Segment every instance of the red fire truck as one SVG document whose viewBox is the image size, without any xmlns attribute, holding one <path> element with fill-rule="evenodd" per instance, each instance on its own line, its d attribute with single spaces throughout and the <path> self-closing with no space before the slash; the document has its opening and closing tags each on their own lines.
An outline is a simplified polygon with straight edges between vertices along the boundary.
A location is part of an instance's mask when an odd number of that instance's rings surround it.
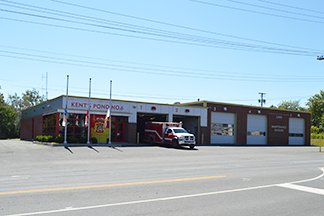
<svg viewBox="0 0 324 216">
<path fill-rule="evenodd" d="M 182 127 L 182 123 L 172 122 L 146 122 L 145 127 L 145 132 L 144 136 L 146 141 L 153 144 L 153 143 L 164 144 L 164 143 L 172 145 L 173 147 L 184 146 L 188 146 L 192 149 L 194 148 L 196 143 L 194 135 L 189 133 L 183 128 Z"/>
</svg>

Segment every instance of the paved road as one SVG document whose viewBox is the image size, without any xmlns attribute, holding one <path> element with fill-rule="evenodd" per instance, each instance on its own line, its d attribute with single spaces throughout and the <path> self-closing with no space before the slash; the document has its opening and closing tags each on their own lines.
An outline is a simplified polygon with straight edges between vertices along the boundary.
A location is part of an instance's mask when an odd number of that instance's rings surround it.
<svg viewBox="0 0 324 216">
<path fill-rule="evenodd" d="M 195 150 L 186 150 L 157 147 L 121 147 L 117 148 L 103 147 L 72 147 L 68 150 L 63 147 L 50 147 L 17 140 L 0 140 L 0 215 L 94 215 L 131 216 L 138 215 L 142 216 L 189 215 L 235 215 L 243 216 L 260 215 L 287 215 L 296 216 L 315 215 L 322 216 L 324 211 L 324 182 L 323 171 L 319 168 L 324 167 L 324 154 L 314 147 L 199 147 Z"/>
</svg>

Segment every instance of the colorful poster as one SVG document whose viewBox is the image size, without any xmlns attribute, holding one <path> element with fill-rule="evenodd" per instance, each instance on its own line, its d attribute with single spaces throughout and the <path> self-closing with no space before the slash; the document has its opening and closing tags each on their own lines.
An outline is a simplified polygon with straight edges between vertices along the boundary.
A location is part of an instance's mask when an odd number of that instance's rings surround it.
<svg viewBox="0 0 324 216">
<path fill-rule="evenodd" d="M 98 143 L 106 143 L 108 142 L 109 132 L 109 125 L 108 123 L 106 128 L 105 125 L 105 116 L 103 115 L 91 115 L 91 138 L 96 138 Z"/>
</svg>

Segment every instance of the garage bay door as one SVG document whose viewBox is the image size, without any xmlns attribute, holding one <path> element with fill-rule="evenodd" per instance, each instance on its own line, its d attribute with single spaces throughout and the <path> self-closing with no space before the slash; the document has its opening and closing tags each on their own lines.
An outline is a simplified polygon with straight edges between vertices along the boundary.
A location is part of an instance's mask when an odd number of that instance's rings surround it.
<svg viewBox="0 0 324 216">
<path fill-rule="evenodd" d="M 247 118 L 247 144 L 252 145 L 266 145 L 267 143 L 267 117 L 263 115 L 248 115 Z"/>
<path fill-rule="evenodd" d="M 214 144 L 235 144 L 236 142 L 236 134 L 235 129 L 236 115 L 232 113 L 231 113 L 212 112 L 211 117 L 211 143 Z"/>
<path fill-rule="evenodd" d="M 289 144 L 294 145 L 304 145 L 305 143 L 304 136 L 305 138 L 305 123 L 304 119 L 298 118 L 289 118 Z"/>
</svg>

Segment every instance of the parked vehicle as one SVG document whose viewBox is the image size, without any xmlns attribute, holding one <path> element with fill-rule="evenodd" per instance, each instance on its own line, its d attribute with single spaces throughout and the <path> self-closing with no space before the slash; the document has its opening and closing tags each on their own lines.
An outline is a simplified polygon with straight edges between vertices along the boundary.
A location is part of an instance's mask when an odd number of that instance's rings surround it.
<svg viewBox="0 0 324 216">
<path fill-rule="evenodd" d="M 153 144 L 155 143 L 160 144 L 169 144 L 174 147 L 185 146 L 189 146 L 192 150 L 195 146 L 196 142 L 195 137 L 194 135 L 189 133 L 183 128 L 182 127 L 182 123 L 172 122 L 147 122 L 145 125 L 145 132 L 144 136 L 146 141 Z"/>
</svg>

